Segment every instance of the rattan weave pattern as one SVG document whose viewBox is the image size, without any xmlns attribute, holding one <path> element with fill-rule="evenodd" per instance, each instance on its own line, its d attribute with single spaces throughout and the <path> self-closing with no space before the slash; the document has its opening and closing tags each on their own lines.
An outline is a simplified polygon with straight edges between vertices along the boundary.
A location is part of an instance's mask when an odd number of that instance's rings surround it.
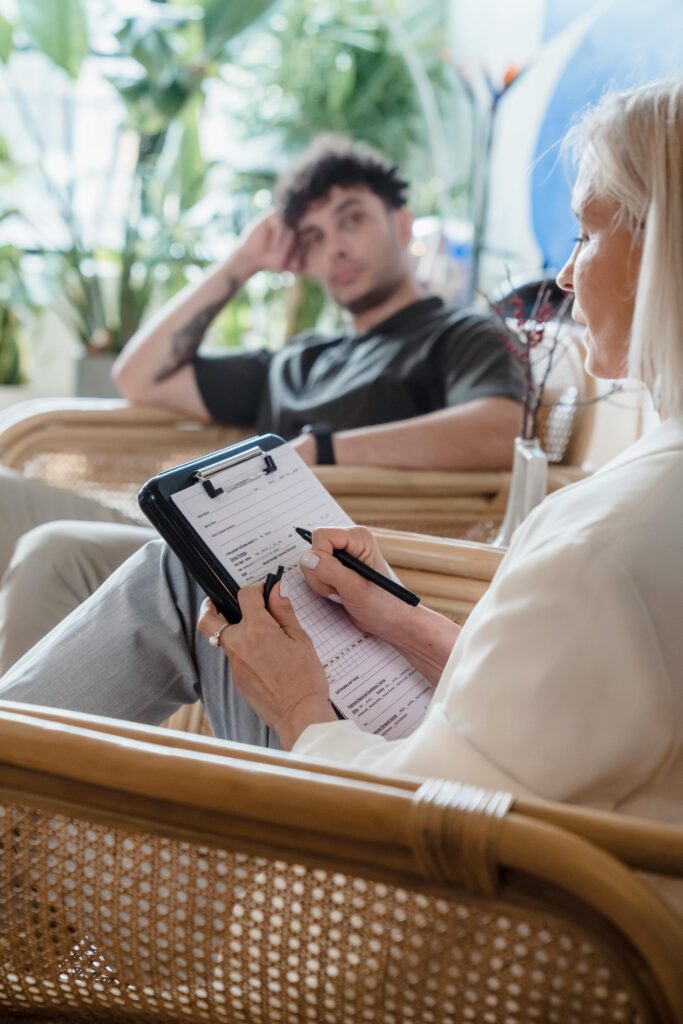
<svg viewBox="0 0 683 1024">
<path fill-rule="evenodd" d="M 111 452 L 106 447 L 83 449 L 65 442 L 28 455 L 21 468 L 22 473 L 27 477 L 40 479 L 53 486 L 71 490 L 116 509 L 139 523 L 148 523 L 138 507 L 137 494 L 140 486 L 152 475 L 205 454 L 203 448 L 195 446 L 172 446 L 155 456 L 151 451 L 135 450 Z"/>
<path fill-rule="evenodd" d="M 638 1021 L 638 1015 L 604 954 L 579 934 L 534 911 L 494 902 L 488 904 L 375 881 L 340 872 L 199 845 L 146 833 L 138 834 L 14 803 L 0 808 L 0 1017 L 3 1021 L 228 1022 L 243 1024 L 419 1024 L 531 1024 L 580 1024 Z"/>
</svg>

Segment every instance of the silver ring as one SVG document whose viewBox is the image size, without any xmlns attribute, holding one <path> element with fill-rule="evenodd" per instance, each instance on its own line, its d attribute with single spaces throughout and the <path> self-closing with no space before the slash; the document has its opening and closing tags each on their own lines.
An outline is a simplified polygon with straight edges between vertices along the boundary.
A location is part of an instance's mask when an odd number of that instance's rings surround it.
<svg viewBox="0 0 683 1024">
<path fill-rule="evenodd" d="M 216 631 L 209 637 L 209 644 L 214 647 L 220 647 L 220 638 L 223 631 L 228 627 L 229 623 L 225 623 Z"/>
</svg>

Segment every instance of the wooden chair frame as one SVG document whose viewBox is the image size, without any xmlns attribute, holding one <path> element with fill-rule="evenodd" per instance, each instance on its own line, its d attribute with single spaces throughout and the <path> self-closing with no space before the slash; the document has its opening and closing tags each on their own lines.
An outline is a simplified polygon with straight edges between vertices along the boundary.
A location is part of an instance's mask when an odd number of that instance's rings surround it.
<svg viewBox="0 0 683 1024">
<path fill-rule="evenodd" d="M 64 712 L 4 702 L 0 704 L 0 804 L 33 807 L 44 813 L 110 826 L 138 836 L 163 836 L 261 858 L 280 860 L 401 886 L 447 900 L 466 896 L 494 910 L 502 906 L 536 909 L 584 933 L 629 982 L 629 992 L 642 1022 L 673 1022 L 683 1020 L 683 923 L 613 852 L 635 867 L 683 872 L 682 830 L 513 798 L 443 781 L 383 777 L 249 747 Z M 14 973 L 13 991 L 38 991 L 39 981 L 32 975 L 23 985 Z M 106 1014 L 106 993 L 96 996 L 103 1020 L 124 1020 L 124 1015 Z M 201 1016 L 201 1020 L 242 1020 L 236 1018 Z"/>
</svg>

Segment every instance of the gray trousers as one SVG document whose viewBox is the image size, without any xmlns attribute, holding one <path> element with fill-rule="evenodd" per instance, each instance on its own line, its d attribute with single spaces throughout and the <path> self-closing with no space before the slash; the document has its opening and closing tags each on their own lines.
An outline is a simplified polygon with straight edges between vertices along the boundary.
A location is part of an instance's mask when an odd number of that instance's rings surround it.
<svg viewBox="0 0 683 1024">
<path fill-rule="evenodd" d="M 0 679 L 0 699 L 39 704 L 158 725 L 182 705 L 201 699 L 217 737 L 279 749 L 278 737 L 262 722 L 232 686 L 227 658 L 195 630 L 199 609 L 204 596 L 174 554 L 158 539 L 145 545 L 113 573 L 100 588 L 28 652 Z"/>
<path fill-rule="evenodd" d="M 134 552 L 156 534 L 152 529 L 133 524 L 126 516 L 87 497 L 34 480 L 0 466 L 0 676 L 73 609 L 95 591 L 100 584 Z"/>
<path fill-rule="evenodd" d="M 129 517 L 90 498 L 65 489 L 51 486 L 42 481 L 25 477 L 0 465 L 0 576 L 5 573 L 17 543 L 22 536 L 35 527 L 58 520 L 74 520 L 113 523 L 132 523 Z"/>
</svg>

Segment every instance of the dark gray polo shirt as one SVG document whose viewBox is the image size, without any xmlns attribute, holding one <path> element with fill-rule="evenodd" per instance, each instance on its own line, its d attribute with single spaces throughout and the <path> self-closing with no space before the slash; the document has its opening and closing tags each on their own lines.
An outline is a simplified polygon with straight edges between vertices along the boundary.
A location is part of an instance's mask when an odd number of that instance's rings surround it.
<svg viewBox="0 0 683 1024">
<path fill-rule="evenodd" d="M 198 355 L 194 362 L 197 383 L 204 402 L 216 423 L 254 426 L 258 432 L 272 431 L 290 440 L 306 423 L 325 423 L 336 431 L 411 418 L 485 397 L 498 396 L 522 401 L 523 383 L 519 367 L 504 346 L 499 325 L 493 316 L 469 309 L 447 308 L 439 298 L 431 297 L 413 303 L 362 335 L 340 334 L 330 338 L 311 333 L 296 336 L 280 350 L 248 352 L 239 350 L 221 355 Z"/>
</svg>

